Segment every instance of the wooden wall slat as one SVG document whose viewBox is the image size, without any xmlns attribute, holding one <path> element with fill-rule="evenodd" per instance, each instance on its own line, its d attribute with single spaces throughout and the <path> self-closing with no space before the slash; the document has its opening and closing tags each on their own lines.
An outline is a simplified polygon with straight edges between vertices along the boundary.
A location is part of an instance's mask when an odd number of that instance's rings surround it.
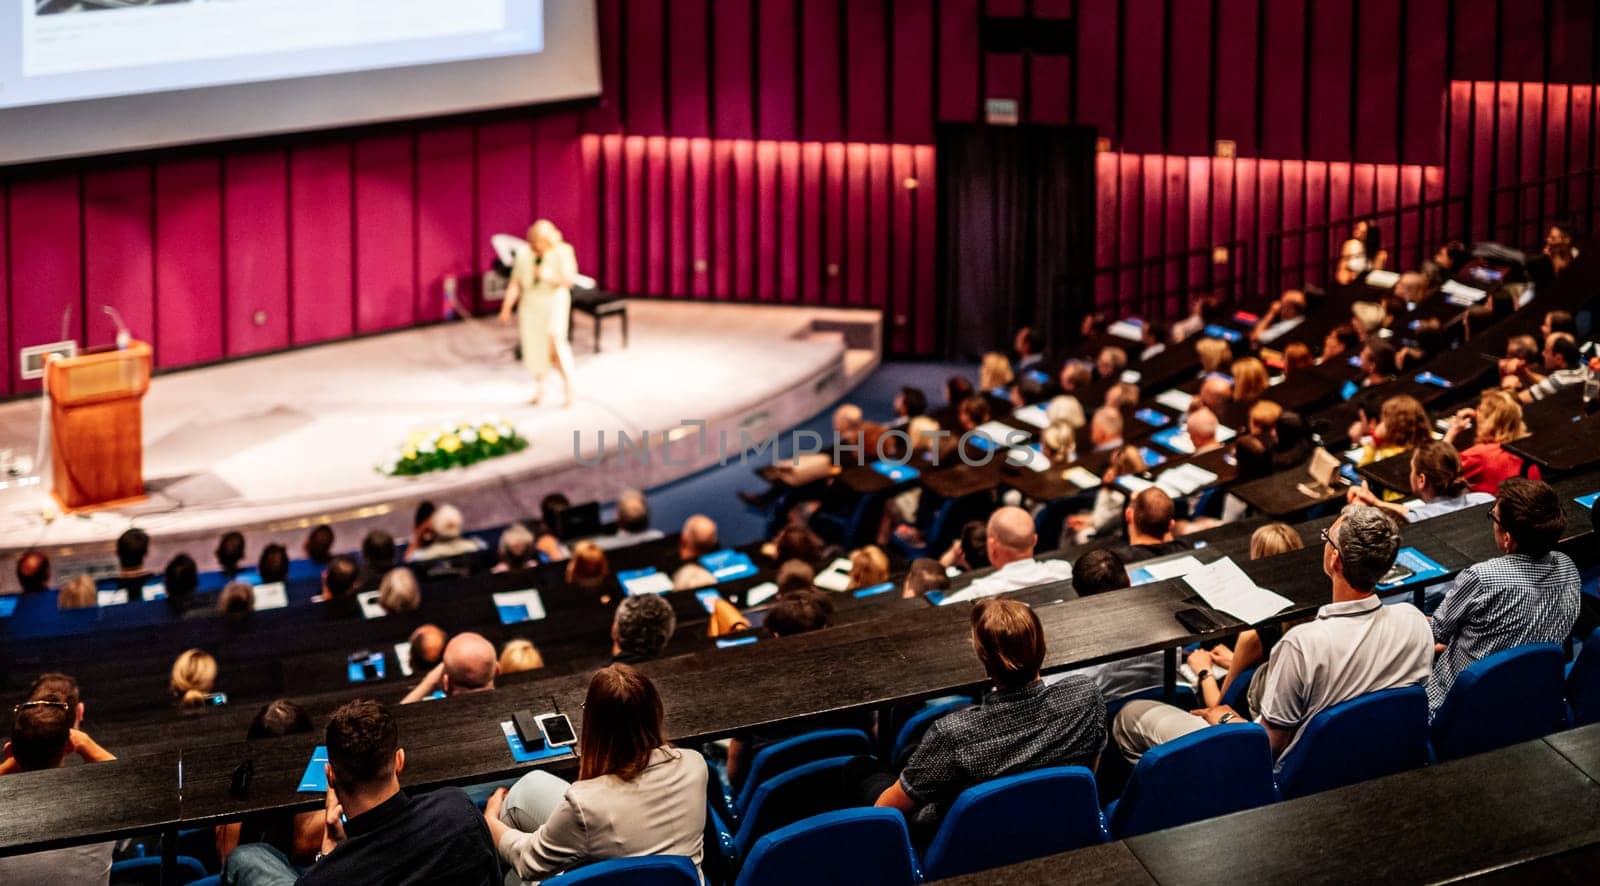
<svg viewBox="0 0 1600 886">
<path fill-rule="evenodd" d="M 287 157 L 280 149 L 231 155 L 224 162 L 223 204 L 225 329 L 225 354 L 231 357 L 284 348 L 289 344 Z"/>
</svg>

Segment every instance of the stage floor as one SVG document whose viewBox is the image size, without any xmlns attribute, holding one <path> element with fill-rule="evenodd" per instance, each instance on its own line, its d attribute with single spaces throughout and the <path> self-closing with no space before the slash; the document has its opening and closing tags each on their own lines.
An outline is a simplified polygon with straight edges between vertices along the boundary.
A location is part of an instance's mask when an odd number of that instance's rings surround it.
<svg viewBox="0 0 1600 886">
<path fill-rule="evenodd" d="M 563 410 L 559 379 L 551 373 L 541 405 L 529 405 L 533 382 L 511 355 L 516 333 L 489 320 L 473 320 L 376 336 L 157 376 L 144 402 L 146 502 L 117 510 L 54 517 L 46 485 L 0 490 L 0 553 L 40 546 L 66 556 L 105 557 L 110 540 L 134 524 L 153 536 L 152 563 L 167 549 L 188 548 L 206 569 L 214 536 L 228 528 L 246 529 L 254 551 L 270 537 L 290 541 L 295 552 L 308 524 L 334 520 L 341 547 L 352 547 L 370 525 L 408 535 L 411 509 L 423 498 L 457 503 L 472 529 L 535 514 L 540 496 L 558 489 L 576 501 L 611 498 L 625 485 L 648 487 L 680 478 L 714 461 L 717 456 L 649 460 L 631 459 L 589 467 L 577 462 L 574 431 L 588 462 L 602 430 L 610 450 L 618 431 L 655 437 L 692 419 L 760 438 L 796 425 L 846 392 L 877 365 L 880 315 L 874 311 L 632 300 L 630 347 L 622 348 L 618 322 L 607 324 L 603 352 L 594 354 L 588 317 L 576 316 L 576 404 Z M 409 478 L 389 478 L 376 471 L 413 429 L 489 416 L 509 420 L 532 444 L 527 450 L 470 467 Z M 34 450 L 42 404 L 35 398 L 0 405 L 0 445 L 24 454 Z"/>
</svg>

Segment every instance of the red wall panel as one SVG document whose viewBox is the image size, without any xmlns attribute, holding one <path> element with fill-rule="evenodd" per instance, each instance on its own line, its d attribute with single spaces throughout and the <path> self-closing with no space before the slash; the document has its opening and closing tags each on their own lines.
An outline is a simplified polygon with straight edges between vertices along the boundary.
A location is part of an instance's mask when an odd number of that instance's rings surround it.
<svg viewBox="0 0 1600 886">
<path fill-rule="evenodd" d="M 640 291 L 647 293 L 667 293 L 668 249 L 666 239 L 670 207 L 666 191 L 667 183 L 667 139 L 658 136 L 647 139 L 645 147 L 645 201 L 644 238 L 647 248 L 645 286 Z"/>
<path fill-rule="evenodd" d="M 802 235 L 801 208 L 803 200 L 801 169 L 801 146 L 796 142 L 784 142 L 778 145 L 778 162 L 779 166 L 776 199 L 778 220 L 777 236 L 776 279 L 778 300 L 788 303 L 798 301 L 800 297 L 800 242 Z"/>
<path fill-rule="evenodd" d="M 1401 94 L 1402 5 L 1391 0 L 1359 0 L 1357 7 L 1358 28 L 1356 39 L 1363 61 L 1356 72 L 1355 119 L 1355 156 L 1363 160 L 1387 163 L 1399 163 L 1399 105 Z"/>
<path fill-rule="evenodd" d="M 512 120 L 479 126 L 476 135 L 476 230 L 480 239 L 486 239 L 497 233 L 524 235 L 535 216 L 532 179 L 533 168 L 532 127 L 528 120 Z"/>
<path fill-rule="evenodd" d="M 937 236 L 935 172 L 935 153 L 932 147 L 920 146 L 915 149 L 917 176 L 921 184 L 916 190 L 916 243 L 917 281 L 914 289 L 919 310 L 915 313 L 916 334 L 913 346 L 915 352 L 932 352 L 936 344 L 935 312 L 933 294 L 936 290 L 936 248 Z"/>
<path fill-rule="evenodd" d="M 821 290 L 824 303 L 841 304 L 848 302 L 843 277 L 847 257 L 845 251 L 848 226 L 848 213 L 845 166 L 847 150 L 843 144 L 829 143 L 823 149 L 823 240 L 822 244 L 823 276 Z"/>
<path fill-rule="evenodd" d="M 799 136 L 797 97 L 799 47 L 796 40 L 797 0 L 758 0 L 756 11 L 756 56 L 758 97 L 756 111 L 756 135 L 763 139 L 792 139 Z"/>
<path fill-rule="evenodd" d="M 82 274 L 80 178 L 75 175 L 13 181 L 10 192 L 9 251 L 12 257 L 25 256 L 26 264 L 13 273 L 10 325 L 12 351 L 62 339 L 63 315 L 70 312 L 67 322 L 68 337 L 82 341 L 85 324 L 85 305 Z M 40 382 L 14 379 L 13 388 L 19 391 L 38 391 Z"/>
<path fill-rule="evenodd" d="M 86 342 L 90 347 L 114 343 L 117 328 L 112 319 L 104 314 L 101 307 L 109 305 L 117 310 L 135 338 L 148 341 L 154 334 L 153 176 L 151 167 L 141 165 L 86 172 L 83 183 L 83 238 L 94 246 L 84 252 Z"/>
<path fill-rule="evenodd" d="M 625 123 L 628 132 L 646 135 L 659 134 L 666 131 L 666 66 L 663 57 L 665 51 L 663 9 L 664 0 L 627 0 L 621 20 L 623 28 L 624 92 Z"/>
<path fill-rule="evenodd" d="M 815 303 L 824 287 L 824 266 L 826 261 L 823 248 L 824 232 L 824 148 L 821 143 L 809 142 L 801 145 L 800 231 L 799 235 L 800 255 L 799 275 L 802 302 Z"/>
<path fill-rule="evenodd" d="M 534 119 L 532 151 L 534 173 L 532 205 L 533 215 L 549 219 L 560 228 L 577 253 L 581 271 L 590 274 L 598 258 L 593 208 L 597 197 L 594 179 L 585 173 L 582 145 L 576 114 L 550 114 Z M 474 255 L 487 248 L 486 243 L 474 243 Z M 487 236 L 480 230 L 476 236 L 481 242 Z"/>
<path fill-rule="evenodd" d="M 1354 0 L 1319 0 L 1311 6 L 1310 76 L 1308 98 L 1303 111 L 1309 118 L 1307 156 L 1318 159 L 1347 160 L 1352 158 L 1352 60 L 1351 53 Z"/>
<path fill-rule="evenodd" d="M 667 293 L 674 295 L 683 295 L 692 291 L 692 245 L 689 235 L 689 211 L 693 203 L 689 185 L 690 161 L 690 139 L 671 139 L 668 146 L 668 203 L 667 244 L 668 250 Z"/>
<path fill-rule="evenodd" d="M 1496 77 L 1497 67 L 1495 32 L 1499 24 L 1496 0 L 1454 0 L 1454 11 L 1450 78 L 1458 80 L 1491 80 Z"/>
<path fill-rule="evenodd" d="M 710 110 L 707 44 L 709 40 L 708 0 L 667 0 L 667 39 L 670 50 L 666 53 L 668 118 L 672 134 L 687 137 L 702 137 L 710 134 Z"/>
<path fill-rule="evenodd" d="M 1548 52 L 1544 53 L 1549 67 L 1549 76 L 1557 82 L 1566 83 L 1586 82 L 1594 76 L 1593 58 L 1594 42 L 1594 29 L 1584 25 L 1591 23 L 1594 12 L 1593 0 L 1551 0 L 1550 8 Z"/>
<path fill-rule="evenodd" d="M 159 164 L 155 171 L 156 265 L 156 302 L 162 307 L 156 313 L 156 364 L 163 368 L 220 359 L 223 354 L 220 163 L 213 157 L 199 157 Z"/>
<path fill-rule="evenodd" d="M 359 221 L 355 233 L 356 301 L 356 331 L 369 332 L 396 328 L 416 322 L 414 214 L 414 143 L 411 137 L 401 135 L 359 139 L 355 145 L 354 188 L 355 216 Z"/>
<path fill-rule="evenodd" d="M 714 255 L 714 248 L 711 237 L 710 214 L 712 186 L 712 156 L 711 143 L 707 140 L 694 140 L 690 146 L 690 199 L 688 205 L 690 222 L 692 294 L 704 296 L 711 292 L 710 264 Z"/>
<path fill-rule="evenodd" d="M 351 186 L 351 146 L 345 143 L 337 142 L 290 150 L 289 159 L 290 195 L 290 288 L 292 299 L 292 342 L 306 344 L 349 335 L 354 330 L 353 293 L 353 208 Z"/>
<path fill-rule="evenodd" d="M 711 21 L 712 135 L 723 138 L 750 138 L 754 133 L 753 82 L 752 8 L 748 0 L 715 3 Z"/>
<path fill-rule="evenodd" d="M 13 370 L 9 368 L 16 362 L 9 330 L 10 278 L 11 265 L 9 259 L 9 187 L 0 181 L 0 306 L 4 306 L 7 310 L 0 310 L 0 357 L 5 361 L 0 370 L 0 396 L 8 395 L 12 392 Z"/>
<path fill-rule="evenodd" d="M 749 295 L 761 301 L 771 301 L 777 299 L 778 285 L 776 277 L 780 262 L 779 251 L 780 222 L 778 211 L 782 204 L 788 201 L 788 195 L 779 192 L 779 143 L 764 141 L 754 145 L 754 217 L 756 228 L 755 236 L 754 281 Z"/>
<path fill-rule="evenodd" d="M 865 285 L 864 302 L 874 307 L 887 310 L 890 284 L 889 270 L 892 257 L 891 244 L 892 221 L 890 215 L 890 151 L 887 145 L 875 144 L 866 147 L 867 196 L 868 226 L 865 253 L 868 263 Z"/>
<path fill-rule="evenodd" d="M 622 68 L 624 57 L 622 42 L 622 0 L 596 0 L 596 8 L 602 80 L 602 95 L 596 104 L 584 112 L 585 130 L 591 132 L 611 132 L 620 129 L 623 123 L 624 103 L 623 91 L 624 83 Z"/>
<path fill-rule="evenodd" d="M 1404 84 L 1403 106 L 1405 117 L 1400 133 L 1402 163 L 1438 164 L 1444 161 L 1444 142 L 1443 133 L 1448 82 L 1448 54 L 1445 40 L 1407 40 L 1403 42 Z M 1409 0 L 1405 8 L 1412 35 L 1418 33 L 1419 23 L 1430 22 L 1442 23 L 1447 20 L 1448 0 Z"/>
<path fill-rule="evenodd" d="M 1307 114 L 1304 89 L 1308 60 L 1305 4 L 1299 0 L 1262 4 L 1263 22 L 1261 93 L 1261 151 L 1268 156 L 1299 157 L 1305 154 L 1304 122 Z"/>
<path fill-rule="evenodd" d="M 737 298 L 748 298 L 753 295 L 755 275 L 755 233 L 754 142 L 747 140 L 738 140 L 733 145 L 729 160 L 731 167 L 731 244 L 734 256 L 733 275 L 728 295 Z"/>
<path fill-rule="evenodd" d="M 1172 154 L 1205 155 L 1211 153 L 1211 80 L 1213 41 L 1211 28 L 1213 0 L 1189 0 L 1171 6 L 1171 32 L 1173 36 L 1170 55 L 1171 77 L 1166 96 L 1170 128 L 1164 150 Z"/>
<path fill-rule="evenodd" d="M 445 278 L 456 277 L 456 298 L 468 310 L 477 308 L 479 301 L 473 282 L 476 271 L 491 259 L 487 237 L 477 237 L 471 202 L 462 197 L 473 192 L 474 136 L 470 127 L 460 126 L 419 133 L 417 140 L 416 229 L 416 316 L 424 320 L 441 318 L 446 311 Z"/>
<path fill-rule="evenodd" d="M 227 156 L 223 166 L 223 279 L 226 355 L 232 357 L 282 348 L 289 345 L 287 159 L 283 151 L 263 151 Z"/>
<path fill-rule="evenodd" d="M 938 79 L 939 119 L 949 121 L 973 121 L 979 118 L 981 101 L 979 93 L 982 63 L 976 24 L 980 8 L 980 0 L 942 0 L 938 5 L 940 13 L 936 75 Z M 807 130 L 808 137 L 826 137 Z M 818 8 L 826 8 L 829 4 L 817 4 Z"/>
<path fill-rule="evenodd" d="M 882 2 L 855 2 L 844 4 L 844 77 L 849 87 L 844 94 L 846 118 L 846 140 L 883 143 L 889 136 L 888 90 L 889 32 L 885 18 L 886 8 Z"/>
<path fill-rule="evenodd" d="M 889 217 L 886 223 L 892 232 L 888 274 L 890 287 L 886 305 L 885 318 L 889 347 L 901 354 L 913 350 L 913 330 L 910 325 L 916 291 L 916 188 L 906 188 L 903 183 L 915 180 L 915 159 L 912 147 L 896 144 L 890 150 Z"/>
<path fill-rule="evenodd" d="M 935 113 L 934 100 L 936 78 L 930 74 L 936 68 L 935 17 L 933 5 L 919 0 L 893 0 L 890 18 L 891 56 L 894 62 L 890 75 L 891 139 L 900 143 L 932 143 Z"/>
<path fill-rule="evenodd" d="M 1233 140 L 1241 154 L 1252 155 L 1258 151 L 1256 137 L 1257 115 L 1257 72 L 1260 5 L 1254 0 L 1218 0 L 1215 59 L 1217 91 L 1213 97 L 1215 138 Z"/>
<path fill-rule="evenodd" d="M 1123 103 L 1121 148 L 1127 152 L 1160 153 L 1164 146 L 1162 115 L 1156 111 L 1164 106 L 1163 61 L 1167 49 L 1164 39 L 1164 20 L 1166 5 L 1163 0 L 1123 0 L 1124 27 L 1121 60 Z"/>
</svg>

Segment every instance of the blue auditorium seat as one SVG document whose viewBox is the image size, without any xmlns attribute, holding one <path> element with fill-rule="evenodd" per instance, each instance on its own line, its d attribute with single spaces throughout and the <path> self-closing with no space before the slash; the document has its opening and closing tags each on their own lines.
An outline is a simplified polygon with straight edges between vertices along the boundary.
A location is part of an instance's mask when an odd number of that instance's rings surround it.
<svg viewBox="0 0 1600 886">
<path fill-rule="evenodd" d="M 878 886 L 910 886 L 921 880 L 903 816 L 898 810 L 882 808 L 853 808 L 816 815 L 776 830 L 754 842 L 736 886 L 810 886 L 833 883 L 869 883 Z"/>
<path fill-rule="evenodd" d="M 1238 675 L 1221 698 L 1221 703 L 1243 714 L 1247 707 L 1245 703 L 1251 683 L 1260 666 L 1256 666 L 1247 669 Z"/>
<path fill-rule="evenodd" d="M 838 756 L 810 762 L 766 780 L 756 789 L 734 836 L 734 843 L 738 858 L 749 860 L 754 843 L 763 835 L 805 818 L 837 809 L 844 804 L 844 771 L 852 756 Z"/>
<path fill-rule="evenodd" d="M 688 857 L 671 855 L 657 855 L 614 859 L 593 863 L 559 875 L 546 882 L 565 886 L 700 886 L 700 876 L 692 860 Z"/>
<path fill-rule="evenodd" d="M 1585 726 L 1600 722 L 1600 628 L 1596 628 L 1584 642 L 1577 658 L 1567 669 L 1566 684 L 1566 694 L 1574 726 Z"/>
<path fill-rule="evenodd" d="M 918 744 L 928 728 L 934 721 L 950 713 L 973 706 L 970 700 L 962 699 L 924 707 L 907 720 L 901 727 L 896 736 L 891 754 L 891 764 L 893 769 L 898 770 L 903 768 L 916 744 Z"/>
<path fill-rule="evenodd" d="M 742 819 L 756 791 L 765 781 L 804 764 L 831 757 L 867 755 L 872 752 L 871 741 L 864 731 L 852 729 L 821 730 L 781 741 L 761 749 L 752 760 L 738 795 L 726 802 L 726 808 L 719 811 L 730 815 L 730 822 Z"/>
<path fill-rule="evenodd" d="M 1429 761 L 1429 738 L 1426 688 L 1417 685 L 1373 692 L 1327 708 L 1312 718 L 1304 727 L 1294 747 L 1282 759 L 1276 782 L 1285 799 L 1307 795 L 1424 766 Z"/>
<path fill-rule="evenodd" d="M 110 872 L 110 883 L 114 886 L 156 886 L 162 882 L 162 859 L 158 856 L 146 856 L 113 862 Z M 187 883 L 204 878 L 208 875 L 202 864 L 194 858 L 180 855 L 175 860 L 176 878 L 174 882 Z"/>
<path fill-rule="evenodd" d="M 1492 654 L 1466 667 L 1456 678 L 1446 698 L 1432 718 L 1431 737 L 1433 750 L 1439 760 L 1450 760 L 1542 737 L 1567 726 L 1568 714 L 1565 697 L 1564 657 L 1560 646 L 1553 644 L 1528 644 Z"/>
<path fill-rule="evenodd" d="M 993 868 L 1103 842 L 1110 838 L 1099 807 L 1094 776 L 1087 768 L 1074 766 L 1047 768 L 994 779 L 966 789 L 946 813 L 939 829 L 924 855 L 922 869 L 927 879 L 940 879 Z"/>
<path fill-rule="evenodd" d="M 1210 726 L 1161 745 L 1145 753 L 1135 767 L 1120 798 L 1106 810 L 1113 836 L 1120 839 L 1269 804 L 1279 799 L 1273 779 L 1273 759 L 1265 728 L 1252 722 Z"/>
</svg>

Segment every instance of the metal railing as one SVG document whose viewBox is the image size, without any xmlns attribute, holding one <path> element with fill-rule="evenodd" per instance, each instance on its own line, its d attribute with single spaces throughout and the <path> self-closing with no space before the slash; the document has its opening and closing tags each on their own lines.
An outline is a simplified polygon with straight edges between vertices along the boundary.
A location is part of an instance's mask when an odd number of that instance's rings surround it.
<svg viewBox="0 0 1600 886">
<path fill-rule="evenodd" d="M 1094 269 L 1089 280 L 1096 311 L 1115 317 L 1138 316 L 1150 321 L 1163 322 L 1187 314 L 1193 295 L 1214 292 L 1230 304 L 1249 303 L 1254 297 L 1250 244 L 1242 239 Z"/>
<path fill-rule="evenodd" d="M 1377 225 L 1382 235 L 1382 247 L 1388 256 L 1385 266 L 1392 270 L 1420 267 L 1443 244 L 1453 239 L 1465 239 L 1469 202 L 1466 196 L 1451 196 L 1329 221 L 1299 229 L 1269 233 L 1266 237 L 1264 291 L 1271 294 L 1312 285 L 1325 287 L 1332 282 L 1342 246 L 1358 221 L 1365 220 Z"/>
<path fill-rule="evenodd" d="M 1559 221 L 1576 224 L 1583 233 L 1595 232 L 1600 216 L 1600 169 L 1592 168 L 1526 182 L 1520 182 L 1491 189 L 1483 206 L 1474 212 L 1474 219 L 1482 218 L 1487 225 L 1485 239 L 1537 253 L 1542 248 L 1546 231 L 1550 225 Z"/>
</svg>

